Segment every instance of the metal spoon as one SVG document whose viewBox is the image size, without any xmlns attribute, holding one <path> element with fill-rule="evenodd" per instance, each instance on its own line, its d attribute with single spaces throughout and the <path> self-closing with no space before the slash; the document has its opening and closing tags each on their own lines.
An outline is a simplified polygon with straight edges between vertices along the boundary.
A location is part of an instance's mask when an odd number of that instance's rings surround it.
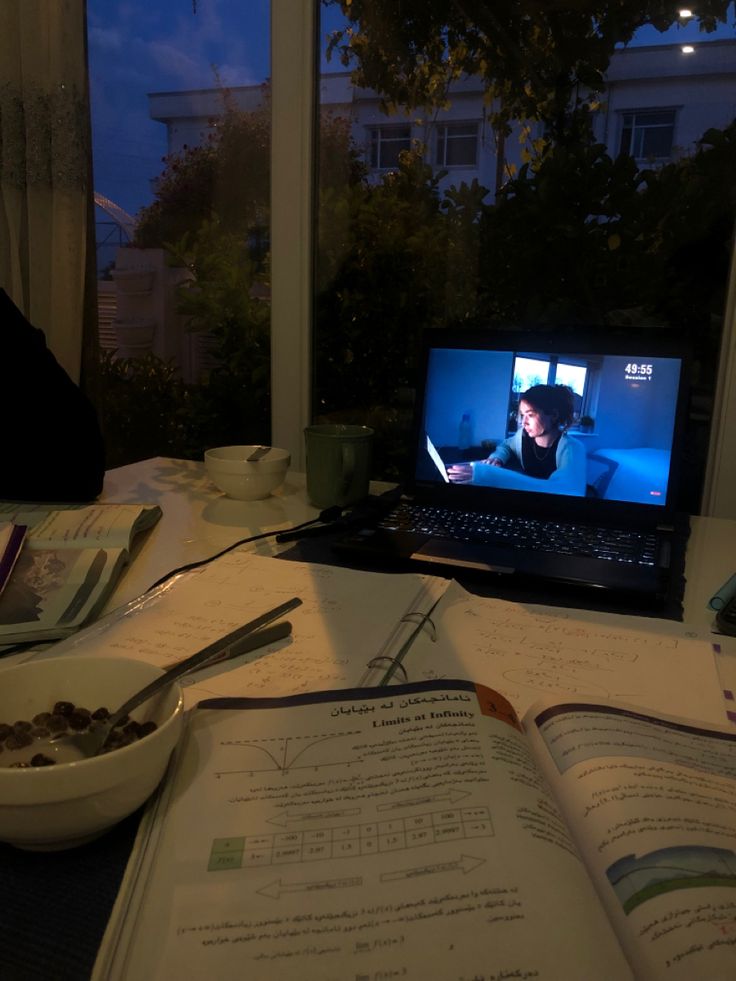
<svg viewBox="0 0 736 981">
<path fill-rule="evenodd" d="M 228 656 L 233 645 L 238 644 L 238 653 L 242 653 L 247 647 L 238 643 L 301 604 L 303 600 L 294 597 L 210 644 L 196 653 L 172 666 L 164 673 L 128 699 L 102 723 L 84 732 L 64 733 L 50 739 L 51 744 L 60 743 L 73 747 L 86 758 L 98 755 L 115 727 L 128 713 L 179 678 L 197 668 L 214 663 Z M 289 633 L 290 628 L 283 630 L 284 634 Z"/>
<path fill-rule="evenodd" d="M 245 458 L 247 463 L 259 460 L 265 456 L 271 450 L 270 446 L 259 445 Z"/>
</svg>

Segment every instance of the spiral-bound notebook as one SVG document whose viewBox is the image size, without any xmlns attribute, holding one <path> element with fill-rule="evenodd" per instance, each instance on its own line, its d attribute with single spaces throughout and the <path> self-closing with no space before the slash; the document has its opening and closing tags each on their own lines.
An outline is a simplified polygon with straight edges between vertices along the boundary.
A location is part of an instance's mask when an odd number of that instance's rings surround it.
<svg viewBox="0 0 736 981">
<path fill-rule="evenodd" d="M 681 592 L 689 518 L 677 512 L 678 468 L 683 456 L 688 362 L 684 348 L 664 333 L 623 337 L 593 328 L 562 337 L 555 333 L 430 331 L 426 337 L 418 383 L 412 475 L 403 501 L 392 513 L 352 532 L 336 545 L 337 551 L 408 564 L 420 564 L 452 574 L 471 571 L 522 582 L 572 584 L 611 594 L 634 594 L 660 604 Z M 558 440 L 549 448 L 530 436 L 520 412 L 526 393 L 552 390 L 564 385 L 569 411 Z"/>
</svg>

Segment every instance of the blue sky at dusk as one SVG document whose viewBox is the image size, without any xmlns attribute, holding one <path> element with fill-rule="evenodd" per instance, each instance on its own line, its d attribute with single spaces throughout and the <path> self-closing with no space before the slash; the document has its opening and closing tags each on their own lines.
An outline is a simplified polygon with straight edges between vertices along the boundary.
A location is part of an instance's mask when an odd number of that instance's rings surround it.
<svg viewBox="0 0 736 981">
<path fill-rule="evenodd" d="M 87 0 L 95 189 L 133 215 L 152 199 L 150 180 L 160 172 L 166 148 L 165 127 L 148 116 L 148 93 L 214 87 L 216 75 L 229 86 L 259 84 L 270 75 L 270 0 L 197 0 L 195 14 L 191 0 Z M 643 32 L 638 42 L 648 44 L 702 40 L 696 24 L 678 29 L 666 38 L 654 31 Z M 338 25 L 339 9 L 330 7 L 325 29 Z M 708 38 L 735 36 L 733 26 Z M 331 69 L 342 70 L 342 66 L 333 61 Z"/>
<path fill-rule="evenodd" d="M 214 87 L 215 81 L 214 64 L 224 84 L 245 85 L 261 83 L 269 74 L 269 0 L 199 0 L 194 14 L 191 0 L 125 0 L 111 4 L 108 0 L 88 0 L 88 34 L 95 190 L 108 197 L 132 214 L 152 199 L 149 182 L 161 169 L 161 159 L 166 152 L 165 127 L 149 118 L 147 94 L 151 92 Z"/>
</svg>

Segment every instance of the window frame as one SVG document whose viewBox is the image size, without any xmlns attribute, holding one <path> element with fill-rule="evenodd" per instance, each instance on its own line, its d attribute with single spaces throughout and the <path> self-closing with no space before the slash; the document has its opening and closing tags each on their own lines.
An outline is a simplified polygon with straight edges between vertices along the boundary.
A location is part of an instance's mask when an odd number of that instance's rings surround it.
<svg viewBox="0 0 736 981">
<path fill-rule="evenodd" d="M 620 119 L 619 146 L 619 155 L 629 155 L 636 161 L 662 163 L 671 161 L 675 145 L 675 136 L 677 121 L 677 107 L 669 106 L 661 107 L 642 107 L 623 109 L 618 110 Z M 644 142 L 646 129 L 663 129 L 671 125 L 671 139 L 668 154 L 653 156 L 634 152 L 636 142 Z M 664 114 L 665 113 L 671 114 L 672 118 L 671 124 L 652 124 L 648 126 L 644 123 L 638 123 L 637 118 Z M 627 149 L 623 148 L 624 135 L 628 128 L 630 132 L 629 145 Z M 631 126 L 627 128 L 626 121 L 627 116 L 632 118 Z"/>
<path fill-rule="evenodd" d="M 412 144 L 412 127 L 410 123 L 396 123 L 382 124 L 367 125 L 368 137 L 368 164 L 372 172 L 387 172 L 398 168 L 398 157 L 403 150 L 410 151 Z M 382 164 L 382 147 L 386 144 L 396 144 L 399 143 L 405 144 L 396 153 L 396 163 Z M 407 132 L 406 136 L 395 136 L 400 132 Z M 374 151 L 377 162 L 374 163 Z"/>
<path fill-rule="evenodd" d="M 271 0 L 272 143 L 271 156 L 271 355 L 272 444 L 290 450 L 292 470 L 303 472 L 305 468 L 304 428 L 311 423 L 312 400 L 312 333 L 315 171 L 315 117 L 318 88 L 316 83 L 318 23 L 318 0 Z"/>
<path fill-rule="evenodd" d="M 477 120 L 458 120 L 447 120 L 436 124 L 435 147 L 435 167 L 451 170 L 462 169 L 478 169 L 480 141 L 479 137 L 480 125 Z M 451 139 L 465 140 L 471 138 L 474 142 L 473 161 L 468 163 L 448 163 L 447 158 Z M 472 129 L 473 133 L 459 134 L 450 137 L 447 131 L 458 130 L 462 128 Z M 440 159 L 440 147 L 443 147 L 442 159 Z"/>
</svg>

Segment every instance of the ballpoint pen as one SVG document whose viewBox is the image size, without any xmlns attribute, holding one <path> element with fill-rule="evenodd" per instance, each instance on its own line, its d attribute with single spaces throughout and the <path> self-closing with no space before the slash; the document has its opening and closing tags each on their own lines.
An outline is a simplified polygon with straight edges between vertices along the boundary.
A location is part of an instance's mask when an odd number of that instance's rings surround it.
<svg viewBox="0 0 736 981">
<path fill-rule="evenodd" d="M 212 666 L 266 646 L 288 637 L 292 631 L 292 625 L 290 621 L 282 621 L 251 633 L 223 647 L 221 651 L 215 654 L 200 667 L 202 668 Z"/>
<path fill-rule="evenodd" d="M 209 665 L 229 656 L 229 651 L 236 643 L 240 654 L 247 649 L 244 645 L 246 639 L 303 603 L 301 599 L 294 597 L 211 643 L 194 655 L 172 665 L 166 670 L 181 673 L 181 668 L 184 663 L 188 664 L 187 671 Z"/>
</svg>

